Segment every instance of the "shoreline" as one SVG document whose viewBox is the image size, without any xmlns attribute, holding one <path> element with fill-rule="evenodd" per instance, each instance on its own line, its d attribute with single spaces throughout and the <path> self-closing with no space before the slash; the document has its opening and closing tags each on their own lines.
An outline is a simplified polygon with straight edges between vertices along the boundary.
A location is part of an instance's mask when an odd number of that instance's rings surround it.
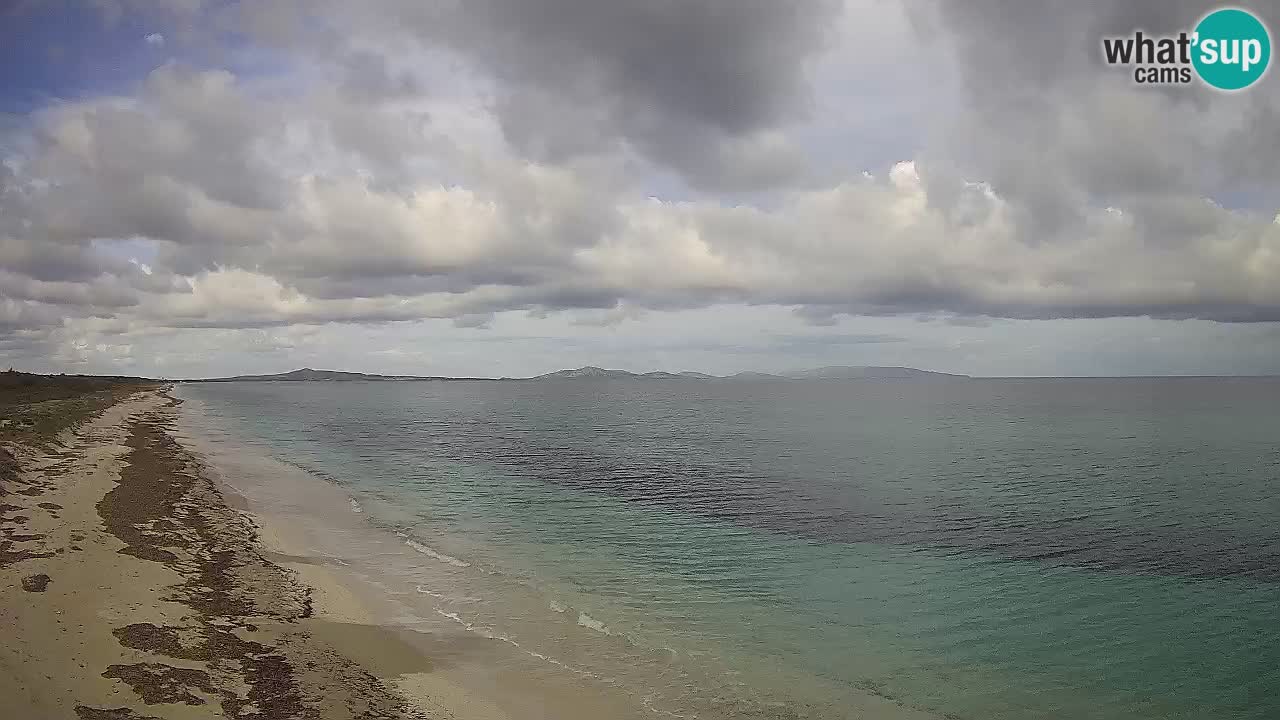
<svg viewBox="0 0 1280 720">
<path fill-rule="evenodd" d="M 493 702 L 441 677 L 440 671 L 458 651 L 447 640 L 395 625 L 384 620 L 395 613 L 387 609 L 388 603 L 343 569 L 346 564 L 341 558 L 315 554 L 290 520 L 256 505 L 220 476 L 223 472 L 199 451 L 188 448 L 201 465 L 201 473 L 218 489 L 226 504 L 247 518 L 255 530 L 257 547 L 263 558 L 287 572 L 307 592 L 310 616 L 301 620 L 313 637 L 318 638 L 380 679 L 388 690 L 403 701 L 413 717 L 440 718 L 444 720 L 518 720 Z M 341 494 L 337 488 L 317 479 L 316 485 L 306 490 Z"/>
<path fill-rule="evenodd" d="M 431 551 L 400 530 L 373 523 L 370 514 L 339 484 L 245 446 L 219 426 L 209 425 L 197 407 L 184 407 L 176 436 L 201 462 L 205 476 L 218 486 L 228 502 L 252 519 L 265 557 L 291 572 L 311 590 L 313 632 L 365 666 L 377 667 L 381 661 L 368 652 L 389 643 L 400 653 L 430 659 L 430 668 L 403 668 L 388 673 L 387 684 L 412 706 L 439 717 L 467 720 L 645 720 L 678 715 L 653 710 L 629 690 L 530 649 L 482 624 L 474 625 L 422 601 L 457 592 L 455 572 L 470 565 Z"/>
<path fill-rule="evenodd" d="M 132 394 L 41 446 L 12 443 L 22 469 L 16 480 L 0 480 L 0 561 L 0 630 L 14 640 L 0 648 L 0 697 L 14 697 L 17 717 L 131 720 L 166 718 L 428 718 L 434 720 L 634 720 L 694 716 L 652 704 L 654 684 L 627 682 L 598 669 L 590 654 L 603 647 L 684 677 L 668 656 L 620 648 L 626 641 L 564 613 L 564 607 L 540 608 L 552 623 L 511 637 L 486 622 L 441 609 L 436 599 L 464 590 L 467 563 L 424 549 L 405 534 L 371 523 L 369 515 L 340 485 L 256 453 L 202 418 L 199 402 L 167 387 Z M 927 717 L 872 692 L 821 712 L 822 717 Z M 593 631 L 565 646 L 560 632 L 581 632 L 581 625 Z M 731 706 L 711 709 L 705 717 L 738 717 Z M 464 603 L 489 594 L 467 586 Z"/>
<path fill-rule="evenodd" d="M 254 518 L 270 558 L 295 572 L 312 588 L 316 617 L 392 630 L 403 640 L 437 662 L 430 672 L 410 673 L 395 683 L 397 690 L 425 707 L 453 709 L 458 716 L 519 720 L 659 720 L 702 718 L 770 717 L 923 720 L 937 716 L 871 689 L 843 686 L 799 669 L 751 663 L 755 658 L 721 660 L 724 650 L 704 643 L 695 653 L 660 638 L 637 636 L 608 622 L 611 608 L 574 595 L 573 588 L 553 588 L 525 581 L 525 567 L 465 535 L 438 533 L 432 514 L 450 512 L 445 506 L 423 513 L 412 504 L 335 479 L 360 472 L 335 458 L 332 468 L 321 459 L 310 469 L 264 438 L 274 438 L 270 430 L 211 408 L 201 393 L 177 392 L 183 400 L 180 439 L 208 462 L 210 476 L 223 481 L 224 492 Z M 334 642 L 349 636 L 343 627 Z"/>
<path fill-rule="evenodd" d="M 17 458 L 18 472 L 0 486 L 0 626 L 8 639 L 0 649 L 0 693 L 16 717 L 142 720 L 149 718 L 448 718 L 489 720 L 492 716 L 456 713 L 445 707 L 416 708 L 394 686 L 398 677 L 431 670 L 432 661 L 386 628 L 354 622 L 362 617 L 349 606 L 344 617 L 333 584 L 320 574 L 296 570 L 307 565 L 268 550 L 258 528 L 209 476 L 196 456 L 174 438 L 177 401 L 164 390 L 145 390 L 122 399 L 75 427 L 61 432 L 50 447 L 5 443 Z"/>
<path fill-rule="evenodd" d="M 524 673 L 509 662 L 516 649 L 443 618 L 433 629 L 415 629 L 401 621 L 405 607 L 346 566 L 339 550 L 322 555 L 315 548 L 316 515 L 329 513 L 324 503 L 292 516 L 256 502 L 236 486 L 251 474 L 236 466 L 224 467 L 181 427 L 181 400 L 168 386 L 125 394 L 39 443 L 7 439 L 0 445 L 17 460 L 0 478 L 0 631 L 9 639 L 0 648 L 0 694 L 16 717 L 85 720 L 144 720 L 200 718 L 275 719 L 568 720 L 648 718 L 606 688 L 587 687 L 570 678 Z M 300 485 L 275 475 L 255 475 L 271 492 L 330 500 L 351 516 L 340 532 L 374 532 L 339 487 L 309 476 Z M 390 547 L 416 554 L 401 537 L 382 538 Z"/>
</svg>

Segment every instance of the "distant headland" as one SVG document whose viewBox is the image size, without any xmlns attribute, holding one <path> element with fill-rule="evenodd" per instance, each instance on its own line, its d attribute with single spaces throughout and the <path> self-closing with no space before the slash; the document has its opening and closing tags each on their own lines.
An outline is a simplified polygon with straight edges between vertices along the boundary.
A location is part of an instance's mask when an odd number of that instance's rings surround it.
<svg viewBox="0 0 1280 720">
<path fill-rule="evenodd" d="M 275 374 L 264 374 L 183 380 L 183 382 L 255 382 L 350 381 L 464 381 L 468 380 L 513 381 L 618 380 L 690 380 L 695 381 L 734 380 L 777 381 L 800 380 L 901 379 L 969 379 L 968 375 L 951 374 L 903 367 L 863 366 L 831 366 L 778 373 L 744 372 L 722 376 L 690 371 L 676 372 L 657 371 L 636 373 L 631 371 L 586 366 L 578 368 L 561 370 L 529 377 L 505 377 L 499 378 L 399 375 L 388 375 L 306 368 Z"/>
</svg>

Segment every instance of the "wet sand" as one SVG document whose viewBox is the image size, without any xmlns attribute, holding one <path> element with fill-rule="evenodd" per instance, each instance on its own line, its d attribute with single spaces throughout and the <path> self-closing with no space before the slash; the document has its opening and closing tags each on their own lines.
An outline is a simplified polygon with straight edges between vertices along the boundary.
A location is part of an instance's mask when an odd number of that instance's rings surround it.
<svg viewBox="0 0 1280 720">
<path fill-rule="evenodd" d="M 430 677 L 432 659 L 387 628 L 363 623 L 359 604 L 343 596 L 340 586 L 327 581 L 317 560 L 266 555 L 255 524 L 233 506 L 171 433 L 177 402 L 157 389 L 134 394 L 46 444 L 5 442 L 5 449 L 14 459 L 0 479 L 0 694 L 7 717 L 135 720 L 151 718 L 489 718 L 447 687 L 430 685 L 412 705 L 395 686 L 407 677 Z M 316 617 L 316 603 L 325 605 L 326 616 Z"/>
</svg>

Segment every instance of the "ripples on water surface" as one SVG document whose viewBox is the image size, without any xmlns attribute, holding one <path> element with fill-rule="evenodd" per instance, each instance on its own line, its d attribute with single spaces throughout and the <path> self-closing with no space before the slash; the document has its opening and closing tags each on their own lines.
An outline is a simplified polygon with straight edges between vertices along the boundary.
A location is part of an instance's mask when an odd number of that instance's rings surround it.
<svg viewBox="0 0 1280 720">
<path fill-rule="evenodd" d="M 447 566 L 454 589 L 423 586 L 422 601 L 466 624 L 481 623 L 548 656 L 560 653 L 612 680 L 646 686 L 637 693 L 656 708 L 704 716 L 846 717 L 858 696 L 888 697 L 905 708 L 964 718 L 1280 718 L 1280 502 L 1280 381 L 1257 379 L 790 382 L 565 382 L 261 383 L 188 385 L 180 391 L 204 417 L 278 457 L 344 486 L 370 520 L 398 528 L 426 551 L 422 561 Z"/>
</svg>

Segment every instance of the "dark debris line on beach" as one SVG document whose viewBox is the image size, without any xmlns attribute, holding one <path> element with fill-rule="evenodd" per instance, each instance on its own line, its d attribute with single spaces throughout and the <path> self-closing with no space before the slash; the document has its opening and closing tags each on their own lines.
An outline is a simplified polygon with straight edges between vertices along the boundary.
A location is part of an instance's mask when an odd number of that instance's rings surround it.
<svg viewBox="0 0 1280 720">
<path fill-rule="evenodd" d="M 226 718 L 272 720 L 280 718 L 402 718 L 410 714 L 404 703 L 371 674 L 312 638 L 298 621 L 310 615 L 310 599 L 288 572 L 265 560 L 258 551 L 256 532 L 247 519 L 227 507 L 216 487 L 202 475 L 198 464 L 171 436 L 172 407 L 179 402 L 171 399 L 166 407 L 133 420 L 129 428 L 127 463 L 116 486 L 96 506 L 107 530 L 126 545 L 118 552 L 166 565 L 185 578 L 165 599 L 191 607 L 193 614 L 181 627 L 136 622 L 113 630 L 121 645 L 155 656 L 150 662 L 111 666 L 103 675 L 126 682 L 146 704 L 174 702 L 196 705 L 215 698 Z M 110 715 L 118 710 L 77 707 L 81 718 L 136 718 L 140 715 Z M 158 662 L 165 658 L 203 663 L 207 670 L 194 670 Z"/>
<path fill-rule="evenodd" d="M 101 709 L 80 705 L 74 708 L 80 720 L 163 720 L 156 717 L 139 715 L 127 708 L 122 708 Z"/>
</svg>

